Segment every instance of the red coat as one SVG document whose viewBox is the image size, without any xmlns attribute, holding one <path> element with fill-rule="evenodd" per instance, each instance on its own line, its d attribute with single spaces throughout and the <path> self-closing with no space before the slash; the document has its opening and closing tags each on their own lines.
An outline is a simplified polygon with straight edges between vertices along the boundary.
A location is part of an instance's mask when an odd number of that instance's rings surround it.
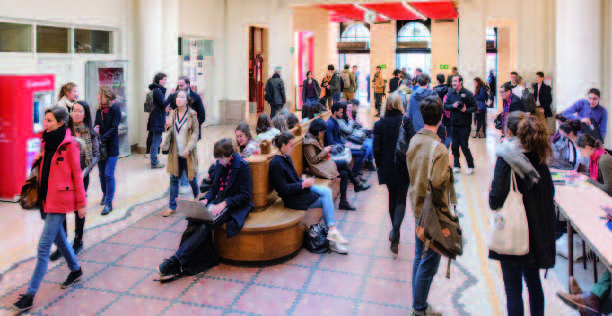
<svg viewBox="0 0 612 316">
<path fill-rule="evenodd" d="M 51 166 L 49 173 L 48 186 L 46 200 L 43 206 L 45 213 L 67 213 L 75 211 L 87 205 L 82 173 L 80 162 L 80 146 L 70 133 L 70 130 L 66 130 L 66 135 L 63 141 L 58 147 L 52 159 Z M 44 140 L 41 146 L 43 148 L 41 161 L 44 161 Z M 40 170 L 39 174 L 42 174 L 42 170 Z M 40 168 L 42 169 L 42 163 Z"/>
</svg>

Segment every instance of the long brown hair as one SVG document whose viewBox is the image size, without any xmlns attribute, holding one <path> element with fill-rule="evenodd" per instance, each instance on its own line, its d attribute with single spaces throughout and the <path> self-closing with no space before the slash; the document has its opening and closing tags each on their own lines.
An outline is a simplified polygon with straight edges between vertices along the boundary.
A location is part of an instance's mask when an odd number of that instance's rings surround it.
<svg viewBox="0 0 612 316">
<path fill-rule="evenodd" d="M 102 97 L 106 98 L 106 99 L 109 104 L 116 99 L 116 95 L 112 88 L 107 86 L 103 86 L 99 88 L 100 101 L 100 105 L 99 103 L 98 109 L 102 109 Z"/>
<path fill-rule="evenodd" d="M 485 83 L 483 81 L 480 77 L 477 77 L 473 79 L 476 83 L 474 94 L 475 95 L 479 93 L 481 88 L 484 87 L 485 87 Z"/>
<path fill-rule="evenodd" d="M 67 93 L 73 90 L 76 86 L 76 84 L 72 82 L 69 82 L 61 86 L 60 91 L 58 97 L 58 101 L 62 99 L 63 97 L 67 95 Z"/>
<path fill-rule="evenodd" d="M 545 164 L 552 155 L 552 150 L 546 126 L 541 122 L 537 120 L 534 116 L 526 116 L 518 125 L 517 137 L 518 137 L 524 149 L 528 152 L 532 152 L 538 155 L 541 164 Z"/>
<path fill-rule="evenodd" d="M 258 134 L 266 132 L 271 128 L 271 122 L 269 117 L 266 113 L 262 113 L 258 118 L 256 128 L 256 134 Z"/>
</svg>

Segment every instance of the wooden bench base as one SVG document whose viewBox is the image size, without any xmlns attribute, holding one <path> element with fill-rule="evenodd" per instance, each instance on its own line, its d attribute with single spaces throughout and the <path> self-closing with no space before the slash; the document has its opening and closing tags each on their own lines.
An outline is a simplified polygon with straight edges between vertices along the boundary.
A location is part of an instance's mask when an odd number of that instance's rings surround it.
<svg viewBox="0 0 612 316">
<path fill-rule="evenodd" d="M 226 236 L 225 224 L 214 230 L 214 244 L 222 259 L 228 264 L 245 265 L 257 265 L 276 264 L 282 262 L 282 258 L 290 258 L 300 250 L 303 240 L 304 229 L 319 220 L 323 214 L 321 208 L 304 211 L 286 209 L 280 197 L 265 210 L 258 212 L 251 212 L 247 218 L 244 226 L 239 234 L 229 239 Z M 327 186 L 331 188 L 334 196 L 338 198 L 339 188 L 339 179 L 330 180 L 316 179 L 316 185 Z"/>
</svg>

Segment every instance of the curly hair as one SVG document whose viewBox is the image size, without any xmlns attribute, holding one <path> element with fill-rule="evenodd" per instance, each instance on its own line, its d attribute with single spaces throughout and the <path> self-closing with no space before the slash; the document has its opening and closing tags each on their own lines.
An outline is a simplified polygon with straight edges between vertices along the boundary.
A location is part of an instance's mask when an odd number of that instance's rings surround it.
<svg viewBox="0 0 612 316">
<path fill-rule="evenodd" d="M 526 116 L 518 125 L 517 137 L 519 138 L 521 144 L 526 151 L 535 153 L 542 164 L 547 164 L 549 157 L 552 157 L 552 149 L 549 138 L 546 125 L 538 120 L 533 116 Z"/>
<path fill-rule="evenodd" d="M 76 84 L 72 82 L 69 82 L 61 86 L 59 95 L 58 96 L 58 101 L 62 99 L 63 97 L 67 95 L 67 93 L 71 91 L 77 86 Z"/>
<path fill-rule="evenodd" d="M 104 103 L 103 98 L 107 100 L 106 101 L 110 106 L 110 103 L 116 99 L 116 94 L 112 88 L 108 86 L 103 86 L 99 88 L 100 102 L 98 109 L 102 108 L 103 101 Z"/>
</svg>

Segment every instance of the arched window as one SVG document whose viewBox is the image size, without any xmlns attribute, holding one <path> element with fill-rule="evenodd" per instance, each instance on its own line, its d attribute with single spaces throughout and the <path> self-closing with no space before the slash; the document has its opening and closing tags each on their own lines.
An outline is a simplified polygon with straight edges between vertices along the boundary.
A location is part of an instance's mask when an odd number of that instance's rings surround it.
<svg viewBox="0 0 612 316">
<path fill-rule="evenodd" d="M 495 48 L 496 40 L 496 29 L 491 27 L 486 29 L 486 41 L 494 43 L 493 45 Z"/>
<path fill-rule="evenodd" d="M 353 24 L 345 29 L 341 36 L 340 41 L 343 42 L 370 42 L 370 32 L 366 26 L 362 24 Z"/>
<path fill-rule="evenodd" d="M 431 34 L 427 27 L 423 23 L 415 22 L 409 22 L 401 28 L 398 33 L 397 40 L 399 42 L 411 42 L 418 41 L 431 42 Z"/>
</svg>

